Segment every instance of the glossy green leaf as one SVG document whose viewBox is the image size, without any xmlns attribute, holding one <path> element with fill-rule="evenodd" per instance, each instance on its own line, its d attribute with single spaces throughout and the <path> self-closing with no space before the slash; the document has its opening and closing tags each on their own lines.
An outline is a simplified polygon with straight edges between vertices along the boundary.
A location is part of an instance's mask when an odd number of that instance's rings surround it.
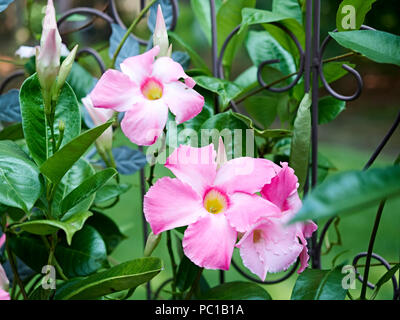
<svg viewBox="0 0 400 320">
<path fill-rule="evenodd" d="M 64 198 L 61 203 L 61 212 L 65 213 L 79 203 L 92 195 L 98 190 L 114 176 L 118 173 L 114 168 L 108 168 L 101 171 L 92 176 L 84 181 Z"/>
<path fill-rule="evenodd" d="M 34 220 L 21 223 L 13 225 L 11 229 L 20 229 L 27 232 L 38 235 L 49 235 L 54 233 L 61 229 L 63 230 L 66 236 L 68 244 L 71 245 L 72 238 L 75 233 L 82 228 L 85 222 L 92 214 L 92 213 L 88 211 L 74 214 L 66 217 L 60 221 L 50 220 Z"/>
<path fill-rule="evenodd" d="M 71 87 L 74 91 L 78 100 L 79 101 L 87 95 L 93 88 L 95 86 L 96 80 L 89 72 L 76 62 L 74 62 L 72 66 L 71 70 L 66 80 Z"/>
<path fill-rule="evenodd" d="M 107 251 L 107 254 L 111 254 L 118 245 L 122 240 L 126 239 L 126 236 L 122 234 L 117 224 L 108 216 L 100 212 L 96 211 L 92 211 L 93 215 L 87 220 L 86 224 L 91 226 L 99 232 L 103 239 L 105 243 Z"/>
<path fill-rule="evenodd" d="M 97 191 L 96 194 L 94 202 L 96 206 L 114 199 L 119 196 L 120 196 L 125 193 L 130 189 L 132 185 L 128 184 L 106 184 Z"/>
<path fill-rule="evenodd" d="M 267 31 L 250 31 L 247 38 L 246 43 L 246 47 L 250 57 L 253 63 L 257 66 L 266 60 L 270 60 L 279 59 L 281 62 L 274 64 L 269 65 L 278 69 L 285 75 L 288 75 L 296 72 L 296 65 L 292 57 Z"/>
<path fill-rule="evenodd" d="M 91 165 L 85 160 L 81 157 L 64 176 L 59 184 L 58 184 L 54 194 L 52 208 L 52 214 L 54 218 L 58 219 L 64 214 L 61 210 L 61 203 L 65 197 L 87 179 L 94 175 L 95 171 Z M 67 214 L 71 214 L 86 211 L 88 211 L 92 204 L 95 198 L 95 194 L 93 194 L 75 206 L 68 210 Z"/>
<path fill-rule="evenodd" d="M 246 137 L 248 133 L 245 131 L 250 128 L 230 110 L 229 111 L 215 115 L 204 122 L 200 129 L 201 135 L 201 144 L 206 145 L 210 143 L 218 144 L 218 139 L 220 136 L 224 138 L 224 143 L 228 159 L 230 159 L 247 155 L 250 156 L 254 156 L 254 147 L 248 146 Z M 253 143 L 253 137 L 250 136 L 251 143 Z"/>
<path fill-rule="evenodd" d="M 342 101 L 330 96 L 328 96 L 319 100 L 318 105 L 318 123 L 321 124 L 325 124 L 330 122 L 336 118 L 341 112 L 345 110 L 346 106 L 346 102 Z"/>
<path fill-rule="evenodd" d="M 211 75 L 209 68 L 200 55 L 188 44 L 179 36 L 174 32 L 172 31 L 168 31 L 168 34 L 170 41 L 171 39 L 177 42 L 181 47 L 187 51 L 194 64 L 198 67 L 204 70 Z"/>
<path fill-rule="evenodd" d="M 272 299 L 268 292 L 263 289 L 262 287 L 257 284 L 249 282 L 235 281 L 237 282 L 229 282 L 218 286 L 211 289 L 201 296 L 201 299 L 208 300 L 272 300 Z"/>
<path fill-rule="evenodd" d="M 76 299 L 83 300 L 94 299 L 109 294 L 129 289 L 133 289 L 140 285 L 149 281 L 157 275 L 162 269 L 162 263 L 160 259 L 152 257 L 137 259 L 120 264 L 107 270 L 88 277 L 84 279 L 73 280 L 64 284 L 62 287 L 58 288 L 55 299 L 66 300 Z"/>
<path fill-rule="evenodd" d="M 382 286 L 387 282 L 391 280 L 392 280 L 392 278 L 400 268 L 400 264 L 396 264 L 383 275 L 378 281 L 375 286 L 375 289 L 372 297 L 371 300 L 374 299 L 379 292 Z"/>
<path fill-rule="evenodd" d="M 36 165 L 21 149 L 18 145 L 10 141 L 0 141 L 0 203 L 4 205 L 21 209 L 26 212 L 30 211 L 41 194 L 43 189 L 40 173 Z"/>
<path fill-rule="evenodd" d="M 370 169 L 366 171 L 350 171 L 337 174 L 327 179 L 308 194 L 304 201 L 301 209 L 296 215 L 292 222 L 313 219 L 328 218 L 345 213 L 349 214 L 376 203 L 385 198 L 400 194 L 400 166 L 390 166 L 390 167 Z"/>
<path fill-rule="evenodd" d="M 307 269 L 299 275 L 292 292 L 291 300 L 344 300 L 346 295 L 347 290 L 342 288 L 342 281 L 344 276 L 341 272 L 342 266 L 338 266 L 332 270 Z"/>
<path fill-rule="evenodd" d="M 304 186 L 307 176 L 309 158 L 311 134 L 311 114 L 310 110 L 311 104 L 311 99 L 310 94 L 306 93 L 302 100 L 298 109 L 294 124 L 293 135 L 292 139 L 290 159 L 289 164 L 294 170 L 299 182 L 299 187 L 301 190 Z"/>
<path fill-rule="evenodd" d="M 193 283 L 198 275 L 200 268 L 192 262 L 184 255 L 182 258 L 178 268 L 177 277 L 177 282 L 176 284 L 178 289 L 182 292 L 183 292 L 190 288 Z"/>
<path fill-rule="evenodd" d="M 44 112 L 44 108 L 40 85 L 36 73 L 25 80 L 20 90 L 20 103 L 23 129 L 26 142 L 32 157 L 39 166 L 52 154 L 52 148 L 50 140 L 50 130 L 46 124 L 47 121 Z M 74 138 L 80 134 L 81 124 L 81 118 L 78 103 L 75 94 L 67 82 L 62 89 L 56 107 L 54 126 L 56 140 L 60 137 L 58 127 L 60 119 L 66 124 L 63 138 L 61 146 L 64 146 Z"/>
<path fill-rule="evenodd" d="M 357 31 L 335 32 L 329 32 L 330 36 L 336 40 L 342 46 L 359 53 L 376 62 L 394 64 L 400 66 L 400 55 L 398 54 L 400 51 L 400 36 L 385 32 L 376 30 L 355 30 Z"/>
<path fill-rule="evenodd" d="M 355 30 L 360 29 L 360 28 L 364 22 L 366 14 L 371 10 L 373 4 L 377 0 L 343 0 L 340 5 L 337 12 L 336 19 L 336 26 L 338 31 Z"/>
<path fill-rule="evenodd" d="M 221 98 L 222 106 L 223 110 L 229 103 L 231 101 L 237 97 L 242 91 L 240 87 L 234 83 L 229 81 L 207 76 L 198 76 L 193 78 L 195 79 L 197 85 L 201 87 L 217 94 Z"/>
<path fill-rule="evenodd" d="M 245 108 L 248 113 L 257 123 L 261 124 L 263 128 L 268 128 L 274 121 L 277 115 L 277 108 L 279 97 L 277 96 L 252 96 L 245 100 L 244 104 Z"/>
<path fill-rule="evenodd" d="M 90 146 L 113 122 L 113 119 L 103 124 L 87 131 L 82 134 L 71 141 L 62 148 L 60 149 L 40 166 L 40 171 L 54 183 L 58 183 L 67 172 L 80 157 L 87 151 Z"/>
<path fill-rule="evenodd" d="M 280 14 L 289 17 L 293 18 L 299 22 L 301 25 L 302 23 L 302 13 L 300 5 L 298 0 L 274 0 L 272 4 L 272 11 L 277 14 Z"/>
<path fill-rule="evenodd" d="M 209 44 L 211 44 L 211 17 L 210 4 L 209 0 L 190 0 L 192 10 L 195 15 L 197 20 L 199 23 L 201 28 L 204 33 Z M 222 3 L 222 0 L 216 0 L 215 3 L 216 9 L 217 13 Z"/>
<path fill-rule="evenodd" d="M 349 73 L 347 70 L 343 69 L 343 64 L 347 65 L 350 67 L 355 68 L 356 65 L 350 63 L 346 61 L 336 62 L 338 61 L 334 61 L 332 62 L 324 63 L 323 66 L 323 70 L 324 76 L 326 80 L 328 83 L 332 83 L 340 79 Z M 319 87 L 323 87 L 323 84 L 321 80 L 319 80 Z"/>
<path fill-rule="evenodd" d="M 2 129 L 4 130 L 0 131 L 0 140 L 10 140 L 14 141 L 19 140 L 24 138 L 23 132 L 22 125 L 21 123 L 17 123 L 13 124 Z"/>
<path fill-rule="evenodd" d="M 255 6 L 256 0 L 226 0 L 221 6 L 219 10 L 216 18 L 217 24 L 217 31 L 218 35 L 217 39 L 218 43 L 218 51 L 220 51 L 225 40 L 235 27 L 236 27 L 240 24 L 242 19 L 241 12 L 243 8 L 250 8 Z M 236 33 L 229 43 L 225 50 L 222 62 L 229 74 L 230 67 L 238 49 L 241 45 L 246 35 L 245 31 L 240 33 Z"/>
<path fill-rule="evenodd" d="M 59 242 L 55 251 L 55 256 L 65 275 L 69 278 L 89 275 L 104 267 L 107 261 L 106 247 L 104 241 L 99 233 L 92 226 L 84 226 L 83 229 L 76 232 L 72 240 L 71 246 L 67 245 L 66 241 Z M 49 251 L 40 238 L 26 233 L 16 236 L 10 236 L 10 245 L 12 250 L 22 261 L 36 272 L 41 273 L 42 267 L 48 264 Z"/>
</svg>

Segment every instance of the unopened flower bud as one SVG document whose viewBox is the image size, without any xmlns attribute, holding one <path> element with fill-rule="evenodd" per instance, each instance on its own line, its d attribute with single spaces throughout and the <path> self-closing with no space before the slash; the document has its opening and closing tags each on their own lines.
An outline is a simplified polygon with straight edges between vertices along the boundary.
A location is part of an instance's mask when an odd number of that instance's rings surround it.
<svg viewBox="0 0 400 320">
<path fill-rule="evenodd" d="M 169 44 L 167 31 L 164 19 L 160 5 L 158 5 L 158 9 L 157 14 L 156 23 L 153 35 L 153 45 L 156 46 L 158 45 L 160 47 L 160 51 L 157 57 L 168 56 L 168 52 Z"/>
<path fill-rule="evenodd" d="M 147 257 L 151 256 L 152 253 L 158 245 L 161 239 L 162 233 L 155 235 L 151 232 L 148 237 L 144 251 L 144 256 Z"/>
<path fill-rule="evenodd" d="M 60 91 L 64 84 L 70 72 L 75 59 L 76 54 L 78 46 L 79 45 L 76 45 L 71 52 L 70 52 L 61 65 L 56 84 L 56 91 L 54 92 L 58 93 Z"/>
</svg>

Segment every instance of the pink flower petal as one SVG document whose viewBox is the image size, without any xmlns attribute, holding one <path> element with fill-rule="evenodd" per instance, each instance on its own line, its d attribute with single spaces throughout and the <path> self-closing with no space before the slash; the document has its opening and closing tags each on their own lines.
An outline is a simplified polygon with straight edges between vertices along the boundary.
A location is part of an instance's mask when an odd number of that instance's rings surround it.
<svg viewBox="0 0 400 320">
<path fill-rule="evenodd" d="M 193 88 L 196 84 L 194 80 L 185 73 L 181 65 L 168 57 L 159 57 L 155 62 L 153 66 L 153 70 L 152 75 L 161 80 L 165 84 L 178 81 L 181 78 L 185 80 L 185 84 L 190 88 Z"/>
<path fill-rule="evenodd" d="M 193 118 L 200 113 L 203 107 L 204 103 L 204 98 L 198 93 L 181 82 L 176 81 L 164 85 L 163 99 L 164 99 L 171 111 L 176 117 L 176 122 L 179 124 L 184 122 Z"/>
<path fill-rule="evenodd" d="M 202 148 L 195 148 L 188 146 L 182 145 L 176 149 L 174 151 L 168 158 L 166 162 L 165 167 L 172 171 L 177 178 L 188 184 L 202 197 L 207 188 L 213 184 L 216 173 L 216 164 L 215 160 L 216 154 L 212 144 Z"/>
<path fill-rule="evenodd" d="M 182 243 L 185 255 L 194 263 L 199 266 L 209 269 L 217 269 L 228 270 L 229 268 L 235 243 L 237 238 L 237 233 L 228 223 L 224 214 L 223 213 L 215 214 L 208 213 L 207 215 L 199 219 L 196 223 L 192 224 L 186 229 Z"/>
<path fill-rule="evenodd" d="M 1 289 L 0 290 L 0 300 L 11 300 L 10 296 L 8 292 Z"/>
<path fill-rule="evenodd" d="M 9 281 L 6 275 L 5 271 L 0 263 L 0 290 L 8 290 L 9 285 Z"/>
<path fill-rule="evenodd" d="M 240 192 L 236 192 L 229 197 L 230 203 L 229 209 L 226 213 L 227 218 L 231 226 L 235 228 L 239 232 L 245 232 L 249 230 L 261 217 L 276 216 L 280 214 L 279 208 L 269 201 L 264 199 L 258 195 L 253 195 L 245 193 Z"/>
<path fill-rule="evenodd" d="M 263 219 L 253 226 L 251 230 L 247 232 L 236 246 L 240 248 L 241 256 L 245 256 L 244 264 L 253 272 L 262 276 L 260 280 L 265 280 L 265 276 L 267 272 L 273 273 L 283 271 L 295 262 L 302 251 L 303 247 L 299 242 L 296 235 L 296 227 L 287 227 L 280 219 L 274 218 Z M 245 252 L 250 248 L 259 254 L 259 260 L 252 259 L 248 259 L 249 253 Z M 259 271 L 262 265 L 265 271 L 261 274 Z M 254 258 L 254 253 L 249 254 Z"/>
<path fill-rule="evenodd" d="M 159 53 L 160 49 L 159 46 L 155 46 L 155 47 L 148 51 L 140 55 L 130 57 L 124 60 L 120 65 L 121 70 L 124 74 L 128 75 L 133 82 L 138 86 L 140 86 L 143 80 L 147 77 L 151 75 L 153 68 L 153 63 L 155 58 Z"/>
<path fill-rule="evenodd" d="M 202 205 L 202 199 L 191 187 L 177 179 L 172 179 L 168 177 L 163 177 L 156 182 L 149 190 L 144 197 L 144 212 L 146 220 L 148 221 L 154 234 L 158 234 L 166 230 L 170 230 L 179 227 L 188 225 L 195 222 L 203 215 L 207 214 Z"/>
<path fill-rule="evenodd" d="M 240 158 L 232 159 L 222 166 L 218 171 L 214 184 L 219 187 L 225 190 L 226 193 L 241 192 L 252 193 L 259 192 L 265 184 L 270 182 L 272 178 L 276 175 L 276 168 L 280 168 L 272 162 L 266 159 L 256 159 L 248 157 L 242 157 Z"/>
<path fill-rule="evenodd" d="M 277 205 L 281 210 L 281 211 L 285 211 L 289 210 L 296 211 L 301 208 L 301 202 L 298 196 L 297 192 L 298 184 L 298 180 L 295 174 L 293 169 L 289 167 L 287 163 L 282 163 L 282 168 L 277 174 L 271 181 L 272 182 L 266 184 L 261 191 L 262 196 L 266 199 Z"/>
<path fill-rule="evenodd" d="M 136 87 L 135 85 L 127 75 L 115 70 L 107 70 L 102 76 L 90 94 L 94 107 L 101 108 L 108 108 L 119 112 L 123 112 L 131 109 L 133 104 L 137 102 L 139 95 L 141 98 L 140 88 Z"/>
<path fill-rule="evenodd" d="M 0 238 L 0 250 L 4 244 L 6 239 L 6 235 L 3 233 L 3 234 Z"/>
<path fill-rule="evenodd" d="M 134 143 L 138 145 L 152 145 L 162 133 L 168 118 L 168 108 L 162 99 L 154 100 L 148 100 L 144 99 L 140 102 L 135 104 L 132 109 L 126 112 L 121 123 L 121 128 L 124 134 Z"/>
<path fill-rule="evenodd" d="M 300 255 L 300 267 L 297 272 L 300 273 L 304 271 L 307 267 L 308 266 L 309 256 L 308 251 L 307 242 L 306 238 L 312 237 L 312 233 L 318 229 L 317 225 L 313 222 L 312 221 L 308 221 L 305 223 L 298 223 L 296 224 L 297 230 L 297 235 L 303 247 L 303 249 Z"/>
</svg>

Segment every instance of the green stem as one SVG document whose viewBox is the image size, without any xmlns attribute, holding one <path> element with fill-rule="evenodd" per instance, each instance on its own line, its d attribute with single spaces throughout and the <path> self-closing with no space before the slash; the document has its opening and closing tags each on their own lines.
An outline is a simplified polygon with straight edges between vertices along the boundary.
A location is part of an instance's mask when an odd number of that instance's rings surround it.
<svg viewBox="0 0 400 320">
<path fill-rule="evenodd" d="M 12 253 L 10 248 L 8 238 L 9 240 L 9 236 L 7 236 L 5 245 L 10 265 L 11 268 L 14 276 L 14 282 L 12 292 L 12 296 L 14 296 L 15 292 L 15 288 L 16 284 L 14 283 L 17 283 L 20 288 L 22 294 L 24 298 L 24 300 L 28 300 L 28 297 L 21 279 L 20 279 L 17 268 L 15 262 L 13 253 Z"/>
<path fill-rule="evenodd" d="M 177 264 L 176 264 L 174 255 L 172 247 L 171 231 L 169 230 L 165 233 L 167 233 L 167 245 L 168 251 L 170 258 L 173 276 L 172 282 L 171 287 L 172 285 L 173 299 L 174 301 L 176 297 L 176 282 L 177 268 Z"/>
<path fill-rule="evenodd" d="M 114 68 L 117 57 L 122 47 L 129 36 L 133 30 L 142 18 L 150 8 L 157 0 L 151 0 L 147 5 L 139 14 L 134 20 L 127 30 L 122 39 L 118 47 L 113 56 L 111 63 L 111 68 Z"/>
</svg>

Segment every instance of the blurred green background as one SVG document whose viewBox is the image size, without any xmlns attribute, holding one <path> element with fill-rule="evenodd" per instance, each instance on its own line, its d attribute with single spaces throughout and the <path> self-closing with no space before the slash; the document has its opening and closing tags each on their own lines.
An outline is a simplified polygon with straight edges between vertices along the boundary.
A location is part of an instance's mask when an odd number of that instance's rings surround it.
<svg viewBox="0 0 400 320">
<path fill-rule="evenodd" d="M 334 174 L 339 171 L 362 168 L 390 126 L 400 107 L 399 101 L 400 79 L 399 68 L 391 65 L 374 64 L 360 57 L 351 58 L 364 80 L 364 89 L 360 99 L 348 103 L 345 111 L 333 122 L 320 126 L 320 150 L 338 169 Z M 14 53 L 20 45 L 36 45 L 35 33 L 40 34 L 41 26 L 42 8 L 46 1 L 32 1 L 32 12 L 30 23 L 25 9 L 26 1 L 16 0 L 6 11 L 0 14 L 0 59 L 15 59 Z M 122 242 L 113 254 L 113 258 L 118 261 L 125 261 L 142 255 L 143 242 L 139 182 L 139 173 L 129 176 L 123 176 L 122 182 L 132 183 L 133 188 L 121 198 L 121 202 L 107 213 L 115 219 L 128 239 Z M 366 251 L 377 207 L 377 204 L 362 212 L 355 213 L 342 218 L 339 227 L 343 245 L 334 247 L 329 254 L 322 257 L 323 268 L 330 268 L 332 259 L 341 253 L 336 262 L 351 262 L 352 257 L 359 252 Z M 390 199 L 385 209 L 375 245 L 374 251 L 390 262 L 398 262 L 400 258 L 400 199 Z M 180 10 L 176 33 L 191 45 L 210 64 L 211 50 L 194 16 L 189 0 L 179 0 Z M 76 42 L 85 46 L 92 46 L 100 51 L 104 58 L 108 59 L 108 40 L 110 33 L 108 25 L 97 18 L 92 27 L 72 34 L 64 33 L 72 26 L 66 23 L 61 31 L 64 42 L 70 47 Z M 372 11 L 367 15 L 366 24 L 383 31 L 400 34 L 400 7 L 397 0 L 378 0 L 374 5 Z M 327 32 L 334 29 L 336 13 L 340 0 L 322 0 L 321 27 L 321 37 L 324 38 Z M 400 135 L 397 131 L 384 150 L 374 166 L 384 166 L 392 163 L 400 150 Z M 60 13 L 73 7 L 86 6 L 102 10 L 106 8 L 107 1 L 83 1 L 55 0 L 56 11 Z M 280 284 L 265 286 L 274 299 L 289 299 L 297 275 L 293 275 L 290 279 Z M 122 20 L 128 25 L 137 13 L 139 0 L 116 0 Z M 163 258 L 165 270 L 151 282 L 154 289 L 170 276 L 171 272 L 164 239 L 153 255 Z M 351 94 L 355 89 L 354 79 L 349 75 L 332 85 L 336 90 L 344 94 Z M 233 66 L 233 77 L 251 65 L 244 49 L 239 51 Z M 21 66 L 0 62 L 0 82 L 12 71 L 21 68 Z M 94 76 L 99 76 L 99 71 L 91 59 L 86 57 L 80 61 Z M 378 295 L 378 299 L 390 299 L 392 295 L 391 284 L 387 283 Z M 325 53 L 326 58 L 345 52 L 332 42 Z M 216 285 L 218 281 L 218 271 L 206 271 L 205 275 L 210 285 Z M 146 25 L 146 21 L 142 21 L 136 33 L 147 40 L 150 35 Z M 381 267 L 372 267 L 371 282 L 376 281 L 386 271 Z M 226 281 L 245 280 L 232 268 L 226 273 Z M 115 142 L 116 146 L 130 143 L 119 131 Z M 133 295 L 134 300 L 145 298 L 145 290 L 142 286 Z M 270 0 L 257 1 L 257 7 L 267 9 L 272 5 Z M 156 166 L 156 177 L 170 174 L 165 168 Z M 336 239 L 336 235 L 332 227 L 327 237 L 334 243 Z M 357 281 L 357 289 L 349 291 L 356 297 L 362 285 Z M 241 264 L 236 251 L 234 260 Z M 21 82 L 16 81 L 11 86 L 18 87 Z M 83 25 L 85 21 L 75 22 L 76 26 Z M 169 298 L 168 294 L 162 293 L 161 298 Z M 267 276 L 272 280 L 280 274 Z M 326 94 L 322 89 L 321 96 Z"/>
</svg>

